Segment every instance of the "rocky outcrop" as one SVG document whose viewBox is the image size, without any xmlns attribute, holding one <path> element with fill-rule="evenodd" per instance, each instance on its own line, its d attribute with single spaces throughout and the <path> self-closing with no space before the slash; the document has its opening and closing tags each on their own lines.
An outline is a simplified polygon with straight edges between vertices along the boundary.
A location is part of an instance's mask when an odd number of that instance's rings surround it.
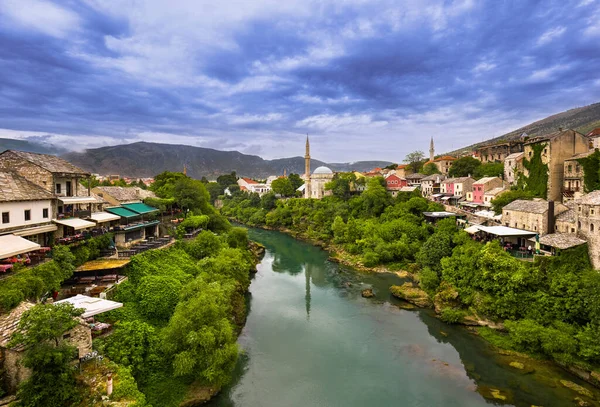
<svg viewBox="0 0 600 407">
<path fill-rule="evenodd" d="M 415 305 L 419 307 L 426 308 L 431 308 L 433 304 L 427 293 L 414 285 L 413 283 L 408 282 L 400 286 L 395 285 L 390 287 L 390 291 L 392 295 Z"/>
<path fill-rule="evenodd" d="M 198 382 L 194 382 L 190 387 L 183 401 L 178 405 L 181 407 L 194 407 L 202 405 L 208 401 L 221 390 L 218 388 L 210 387 L 202 384 Z"/>
<path fill-rule="evenodd" d="M 375 296 L 375 295 L 372 288 L 366 288 L 368 289 L 364 289 L 361 294 L 363 298 L 371 298 Z"/>
</svg>

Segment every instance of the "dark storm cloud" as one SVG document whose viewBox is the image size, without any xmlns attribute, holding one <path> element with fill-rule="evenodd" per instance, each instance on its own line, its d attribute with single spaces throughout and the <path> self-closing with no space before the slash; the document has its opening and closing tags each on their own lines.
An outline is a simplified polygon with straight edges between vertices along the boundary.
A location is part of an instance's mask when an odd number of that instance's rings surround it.
<svg viewBox="0 0 600 407">
<path fill-rule="evenodd" d="M 27 131 L 54 133 L 57 140 L 74 140 L 73 148 L 145 139 L 215 146 L 235 145 L 238 149 L 273 156 L 297 155 L 302 143 L 300 134 L 309 132 L 322 142 L 325 158 L 338 161 L 366 158 L 397 159 L 414 149 L 425 150 L 428 137 L 435 133 L 440 150 L 481 140 L 482 131 L 492 137 L 553 112 L 598 101 L 600 54 L 599 6 L 596 1 L 566 2 L 508 2 L 432 1 L 319 3 L 262 1 L 252 5 L 206 5 L 184 0 L 170 4 L 152 0 L 140 5 L 117 1 L 108 5 L 91 0 L 53 3 L 40 0 L 9 1 L 0 7 L 1 17 L 9 23 L 0 26 L 0 116 L 5 134 L 27 138 Z M 373 147 L 367 152 L 346 146 L 366 141 Z M 42 27 L 35 18 L 36 13 L 50 16 Z M 390 149 L 390 136 L 403 141 Z"/>
</svg>

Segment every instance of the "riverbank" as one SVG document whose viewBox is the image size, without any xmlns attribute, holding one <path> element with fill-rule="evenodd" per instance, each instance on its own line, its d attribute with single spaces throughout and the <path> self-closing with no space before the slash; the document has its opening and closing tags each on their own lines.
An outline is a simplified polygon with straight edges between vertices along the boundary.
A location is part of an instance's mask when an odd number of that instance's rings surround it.
<svg viewBox="0 0 600 407">
<path fill-rule="evenodd" d="M 367 267 L 361 262 L 359 257 L 346 252 L 342 247 L 322 240 L 312 239 L 305 234 L 287 228 L 262 226 L 252 226 L 264 230 L 277 231 L 288 235 L 294 238 L 321 248 L 328 253 L 330 261 L 341 264 L 361 272 L 372 273 L 395 273 L 401 278 L 405 280 L 404 285 L 390 287 L 391 294 L 400 299 L 420 308 L 429 308 L 433 309 L 437 318 L 448 324 L 457 324 L 464 325 L 471 334 L 476 335 L 487 342 L 495 348 L 498 355 L 514 352 L 513 350 L 501 347 L 499 341 L 490 341 L 490 335 L 480 335 L 479 331 L 472 327 L 480 327 L 489 328 L 497 332 L 501 335 L 505 335 L 506 330 L 502 321 L 494 321 L 473 313 L 468 313 L 460 309 L 458 300 L 458 293 L 450 287 L 446 290 L 442 290 L 432 297 L 419 287 L 419 273 L 402 270 L 397 270 L 381 266 L 377 267 Z M 587 369 L 577 366 L 558 362 L 541 355 L 526 354 L 519 351 L 520 357 L 529 358 L 537 363 L 542 358 L 547 362 L 555 365 L 595 387 L 600 388 L 600 373 L 591 369 Z M 571 386 L 567 380 L 565 386 Z"/>
</svg>

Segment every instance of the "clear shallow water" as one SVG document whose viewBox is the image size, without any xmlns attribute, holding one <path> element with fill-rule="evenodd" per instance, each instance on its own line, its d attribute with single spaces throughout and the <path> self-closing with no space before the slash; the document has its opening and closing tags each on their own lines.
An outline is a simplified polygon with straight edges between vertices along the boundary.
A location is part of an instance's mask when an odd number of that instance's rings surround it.
<svg viewBox="0 0 600 407">
<path fill-rule="evenodd" d="M 260 407 L 313 406 L 398 406 L 417 407 L 432 406 L 467 407 L 500 404 L 500 400 L 489 401 L 477 392 L 477 387 L 502 389 L 509 398 L 502 404 L 522 406 L 573 406 L 575 394 L 556 383 L 559 378 L 580 382 L 556 368 L 536 365 L 536 373 L 526 375 L 505 365 L 511 360 L 493 353 L 487 344 L 461 327 L 445 325 L 425 310 L 409 311 L 398 308 L 399 302 L 388 294 L 389 285 L 402 282 L 396 275 L 370 275 L 358 273 L 327 261 L 327 255 L 324 251 L 276 232 L 250 229 L 251 238 L 267 246 L 267 253 L 250 288 L 249 313 L 246 325 L 239 339 L 242 353 L 231 385 L 208 405 L 215 407 L 244 406 Z M 364 300 L 359 293 L 365 287 L 373 287 L 377 298 Z"/>
</svg>

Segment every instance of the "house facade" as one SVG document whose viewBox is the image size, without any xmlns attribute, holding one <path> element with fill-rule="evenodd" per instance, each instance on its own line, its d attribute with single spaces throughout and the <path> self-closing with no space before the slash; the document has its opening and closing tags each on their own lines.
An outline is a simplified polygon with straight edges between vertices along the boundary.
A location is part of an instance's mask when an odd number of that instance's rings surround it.
<svg viewBox="0 0 600 407">
<path fill-rule="evenodd" d="M 564 161 L 563 170 L 563 187 L 562 194 L 564 203 L 581 198 L 584 194 L 584 169 L 578 160 L 586 157 L 594 153 L 594 150 L 578 154 Z"/>
<path fill-rule="evenodd" d="M 434 174 L 421 179 L 421 190 L 424 197 L 430 196 L 434 194 L 441 193 L 441 185 L 442 181 L 447 177 L 441 174 Z"/>
<path fill-rule="evenodd" d="M 500 178 L 496 177 L 485 177 L 473 182 L 472 187 L 473 196 L 472 201 L 475 203 L 484 203 L 485 201 L 484 197 L 485 193 L 493 189 L 498 188 L 503 186 L 503 182 Z"/>
<path fill-rule="evenodd" d="M 448 178 L 441 182 L 440 193 L 442 193 L 448 195 L 454 195 L 454 182 L 457 178 Z"/>
<path fill-rule="evenodd" d="M 503 162 L 510 154 L 516 153 L 523 152 L 523 146 L 524 144 L 522 135 L 521 140 L 517 140 L 490 145 L 481 147 L 477 149 L 477 153 L 480 158 L 482 163 L 495 162 Z"/>
<path fill-rule="evenodd" d="M 517 152 L 519 153 L 514 153 L 507 156 L 504 161 L 504 180 L 510 185 L 516 185 L 518 178 L 519 174 L 523 173 L 523 162 L 524 152 Z"/>
<path fill-rule="evenodd" d="M 471 177 L 460 177 L 458 178 L 454 178 L 453 183 L 453 195 L 457 197 L 466 197 L 467 192 L 471 192 L 474 181 Z"/>
<path fill-rule="evenodd" d="M 386 189 L 389 191 L 396 191 L 400 190 L 403 186 L 408 186 L 407 180 L 399 177 L 396 175 L 390 175 L 385 179 L 386 185 Z"/>
<path fill-rule="evenodd" d="M 425 175 L 418 173 L 414 173 L 406 176 L 407 185 L 410 186 L 415 186 L 420 187 L 421 185 L 421 180 L 426 177 L 425 176 Z"/>
<path fill-rule="evenodd" d="M 541 235 L 555 232 L 556 217 L 570 208 L 560 203 L 539 199 L 535 200 L 516 200 L 503 207 L 502 222 L 505 226 L 535 232 Z"/>
<path fill-rule="evenodd" d="M 54 195 L 14 172 L 0 171 L 0 235 L 9 234 L 24 237 L 43 246 L 49 245 L 52 239 L 52 233 L 57 230 L 57 226 L 52 223 L 56 208 L 54 201 Z"/>
<path fill-rule="evenodd" d="M 425 165 L 433 163 L 437 168 L 440 173 L 444 175 L 448 175 L 449 171 L 450 168 L 452 164 L 456 159 L 455 157 L 451 156 L 443 156 L 436 159 L 427 161 Z"/>
<path fill-rule="evenodd" d="M 559 131 L 549 134 L 531 139 L 526 142 L 524 146 L 524 159 L 531 160 L 536 148 L 541 150 L 541 159 L 542 163 L 548 166 L 547 200 L 562 201 L 562 193 L 564 182 L 564 162 L 577 154 L 589 152 L 589 141 L 584 135 L 576 131 L 559 129 Z M 524 168 L 524 175 L 529 176 L 527 168 Z"/>
</svg>

